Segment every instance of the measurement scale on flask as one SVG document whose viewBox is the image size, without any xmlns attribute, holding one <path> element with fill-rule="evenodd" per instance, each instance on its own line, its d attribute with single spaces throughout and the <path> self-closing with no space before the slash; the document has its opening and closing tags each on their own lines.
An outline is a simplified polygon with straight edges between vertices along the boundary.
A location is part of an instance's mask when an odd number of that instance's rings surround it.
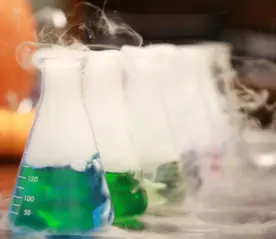
<svg viewBox="0 0 276 239">
<path fill-rule="evenodd" d="M 11 208 L 9 212 L 12 214 L 16 215 L 21 214 L 22 210 L 21 211 L 21 206 L 25 206 L 24 203 L 33 203 L 35 200 L 35 196 L 26 194 L 26 186 L 31 183 L 31 184 L 38 183 L 39 178 L 40 177 L 31 175 L 26 176 L 24 175 L 29 173 L 25 171 L 31 167 L 27 165 L 22 165 L 22 170 L 19 176 L 18 175 L 18 179 L 15 192 L 13 196 L 13 203 Z M 23 211 L 23 216 L 31 216 L 32 212 L 32 210 L 31 209 L 26 207 Z"/>
</svg>

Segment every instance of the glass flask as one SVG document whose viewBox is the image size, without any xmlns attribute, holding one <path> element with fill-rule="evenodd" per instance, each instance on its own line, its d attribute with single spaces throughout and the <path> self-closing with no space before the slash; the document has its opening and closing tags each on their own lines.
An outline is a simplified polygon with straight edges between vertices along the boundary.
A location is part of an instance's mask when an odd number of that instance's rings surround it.
<svg viewBox="0 0 276 239">
<path fill-rule="evenodd" d="M 163 102 L 169 117 L 170 126 L 177 149 L 182 155 L 184 174 L 187 187 L 187 192 L 184 207 L 186 213 L 192 218 L 189 222 L 189 227 L 204 227 L 204 237 L 209 238 L 208 231 L 218 232 L 219 238 L 230 238 L 231 231 L 236 233 L 232 233 L 233 238 L 242 238 L 241 235 L 264 235 L 266 230 L 272 229 L 265 228 L 264 224 L 275 225 L 275 190 L 271 187 L 274 180 L 275 159 L 269 155 L 249 156 L 245 143 L 241 137 L 244 133 L 240 130 L 240 120 L 235 116 L 236 104 L 234 97 L 226 94 L 232 93 L 233 73 L 230 62 L 231 52 L 228 45 L 206 45 L 199 45 L 179 47 L 177 52 L 164 56 L 164 52 L 159 55 L 158 59 L 162 58 L 165 63 L 160 74 L 159 80 L 163 82 L 160 86 Z M 220 88 L 218 82 L 223 80 L 224 86 Z M 248 139 L 253 140 L 252 131 Z M 251 148 L 251 153 L 253 148 L 257 150 L 256 145 Z M 168 78 L 172 72 L 174 77 Z M 229 87 L 226 92 L 225 87 Z"/>
<path fill-rule="evenodd" d="M 172 139 L 171 130 L 169 126 L 168 117 L 158 91 L 158 72 L 162 70 L 156 62 L 156 56 L 155 51 L 151 51 L 148 47 L 140 47 L 125 46 L 120 50 L 124 53 L 126 82 L 125 85 L 125 99 L 128 115 L 130 119 L 130 128 L 133 141 L 139 157 L 144 177 L 155 189 L 163 197 L 158 200 L 149 200 L 149 204 L 148 213 L 159 214 L 166 214 L 167 209 L 176 204 L 183 201 L 185 192 L 184 187 L 182 173 L 182 169 L 180 165 L 180 156 L 176 150 Z M 162 45 L 163 48 L 172 50 L 174 48 L 170 45 Z"/>
<path fill-rule="evenodd" d="M 121 52 L 117 50 L 105 50 L 103 51 L 90 51 L 86 53 L 86 63 L 84 72 L 83 91 L 83 96 L 86 108 L 91 122 L 102 161 L 115 212 L 114 225 L 133 229 L 142 226 L 136 218 L 143 214 L 147 208 L 148 200 L 148 196 L 142 183 L 142 178 L 140 165 L 131 140 L 128 124 L 129 126 L 124 99 L 124 94 L 123 61 Z"/>
<path fill-rule="evenodd" d="M 221 97 L 215 74 L 215 69 L 220 69 L 217 52 L 217 48 L 210 44 L 200 44 L 198 45 L 190 45 L 178 47 L 176 51 L 158 52 L 156 59 L 162 70 L 158 73 L 159 85 L 159 92 L 166 112 L 176 150 L 181 155 L 187 188 L 186 202 L 191 193 L 195 193 L 200 187 L 203 187 L 203 180 L 200 175 L 209 172 L 204 170 L 210 162 L 206 159 L 202 160 L 198 163 L 197 159 L 206 157 L 215 161 L 211 163 L 217 164 L 220 159 L 221 154 L 226 146 L 230 146 L 229 142 L 232 132 L 228 115 L 225 111 L 227 105 L 225 97 Z M 211 174 L 207 176 L 209 181 L 214 179 L 214 184 L 219 181 L 216 175 Z M 231 67 L 226 70 L 231 70 Z"/>
<path fill-rule="evenodd" d="M 24 234 L 41 232 L 47 235 L 84 235 L 102 229 L 112 223 L 113 211 L 110 196 L 100 158 L 86 110 L 83 103 L 81 84 L 83 69 L 83 56 L 81 52 L 60 47 L 49 47 L 36 51 L 33 57 L 33 62 L 41 70 L 43 78 L 42 89 L 42 94 L 38 105 L 35 119 L 21 163 L 9 211 L 9 219 L 13 233 Z"/>
</svg>

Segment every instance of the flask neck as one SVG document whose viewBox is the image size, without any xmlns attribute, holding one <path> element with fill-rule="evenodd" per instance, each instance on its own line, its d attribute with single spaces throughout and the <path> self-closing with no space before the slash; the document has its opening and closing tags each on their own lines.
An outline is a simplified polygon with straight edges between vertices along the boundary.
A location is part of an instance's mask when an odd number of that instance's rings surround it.
<svg viewBox="0 0 276 239">
<path fill-rule="evenodd" d="M 109 50 L 111 51 L 92 52 L 88 53 L 84 76 L 83 96 L 85 105 L 93 128 L 97 145 L 101 155 L 101 159 L 106 172 L 115 172 L 140 171 L 140 166 L 133 147 L 131 137 L 129 130 L 129 123 L 125 106 L 122 74 L 123 66 L 121 63 L 121 53 L 118 51 Z"/>
<path fill-rule="evenodd" d="M 41 68 L 43 77 L 42 95 L 38 107 L 35 122 L 29 142 L 28 153 L 25 158 L 26 162 L 30 165 L 37 167 L 43 167 L 50 166 L 61 167 L 70 165 L 71 168 L 78 171 L 84 171 L 91 158 L 98 151 L 91 126 L 82 99 L 82 77 L 82 73 L 81 60 L 73 58 L 67 60 L 64 56 L 57 59 L 45 59 Z"/>
<path fill-rule="evenodd" d="M 114 50 L 108 50 L 104 51 L 100 51 L 98 52 L 92 51 L 88 53 L 87 58 L 86 65 L 84 73 L 83 90 L 84 99 L 88 104 L 92 104 L 95 99 L 103 99 L 102 106 L 106 103 L 106 99 L 109 100 L 117 96 L 122 93 L 122 88 L 123 86 L 121 81 L 122 77 L 122 69 L 121 52 Z"/>
<path fill-rule="evenodd" d="M 45 59 L 42 70 L 42 78 L 43 82 L 42 87 L 42 96 L 41 103 L 56 107 L 57 108 L 64 107 L 65 105 L 69 105 L 72 107 L 82 104 L 82 98 L 81 94 L 82 90 L 82 62 L 80 59 L 72 60 L 65 60 L 67 61 L 56 59 Z"/>
<path fill-rule="evenodd" d="M 163 106 L 160 96 L 159 89 L 159 72 L 164 73 L 163 68 L 158 63 L 155 52 L 152 51 L 147 48 L 136 48 L 124 47 L 123 52 L 125 56 L 125 72 L 127 79 L 125 87 L 126 106 L 131 120 L 130 126 L 134 144 L 139 154 L 141 164 L 143 168 L 147 168 L 150 173 L 158 165 L 169 163 L 178 159 L 178 154 L 174 146 L 165 109 Z"/>
</svg>

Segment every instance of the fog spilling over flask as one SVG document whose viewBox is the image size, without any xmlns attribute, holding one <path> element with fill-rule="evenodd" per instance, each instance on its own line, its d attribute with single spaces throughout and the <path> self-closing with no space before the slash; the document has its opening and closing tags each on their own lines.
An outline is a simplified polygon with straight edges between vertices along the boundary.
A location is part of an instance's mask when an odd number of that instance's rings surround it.
<svg viewBox="0 0 276 239">
<path fill-rule="evenodd" d="M 43 83 L 41 99 L 38 105 L 35 119 L 25 151 L 21 162 L 13 197 L 10 207 L 9 216 L 13 231 L 17 233 L 42 232 L 48 235 L 85 235 L 111 224 L 113 216 L 113 209 L 103 169 L 91 126 L 83 102 L 81 84 L 83 72 L 83 57 L 81 52 L 59 47 L 39 49 L 32 58 L 42 72 Z"/>
</svg>

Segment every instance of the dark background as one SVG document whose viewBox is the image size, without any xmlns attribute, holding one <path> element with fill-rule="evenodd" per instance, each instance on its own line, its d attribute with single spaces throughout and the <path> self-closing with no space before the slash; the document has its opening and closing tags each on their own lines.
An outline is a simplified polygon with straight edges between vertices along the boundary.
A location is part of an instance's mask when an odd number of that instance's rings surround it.
<svg viewBox="0 0 276 239">
<path fill-rule="evenodd" d="M 160 42 L 166 42 L 178 44 L 182 44 L 205 40 L 220 40 L 229 42 L 233 44 L 235 49 L 239 54 L 246 55 L 261 56 L 276 59 L 276 46 L 272 45 L 273 53 L 269 53 L 270 56 L 260 52 L 254 52 L 255 50 L 245 49 L 247 44 L 244 38 L 248 39 L 248 34 L 257 33 L 266 40 L 272 37 L 272 42 L 274 42 L 274 35 L 276 28 L 276 1 L 274 0 L 214 0 L 107 0 L 105 6 L 105 10 L 110 18 L 114 17 L 118 22 L 121 19 L 141 34 L 144 40 L 144 44 Z M 95 14 L 92 8 L 86 8 L 86 21 L 92 23 Z M 90 0 L 91 3 L 102 8 L 104 1 L 100 0 Z M 110 39 L 108 40 L 104 37 L 98 37 L 97 42 L 110 43 Z M 113 39 L 117 44 L 122 45 L 126 40 L 117 39 L 116 41 Z M 86 42 L 91 44 L 91 40 L 86 37 Z M 237 35 L 239 38 L 238 44 L 236 39 Z"/>
</svg>

